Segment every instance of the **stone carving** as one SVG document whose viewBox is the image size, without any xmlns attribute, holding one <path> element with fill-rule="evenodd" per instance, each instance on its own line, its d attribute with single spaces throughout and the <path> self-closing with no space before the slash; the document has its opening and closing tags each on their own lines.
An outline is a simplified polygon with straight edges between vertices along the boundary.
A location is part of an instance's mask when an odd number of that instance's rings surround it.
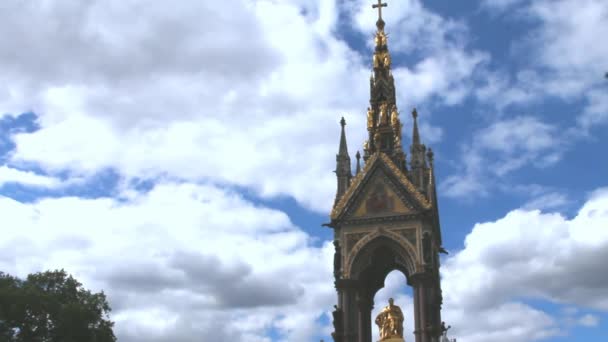
<svg viewBox="0 0 608 342">
<path fill-rule="evenodd" d="M 332 312 L 333 318 L 334 333 L 332 333 L 332 337 L 334 338 L 334 341 L 340 341 L 342 340 L 340 336 L 336 333 L 343 330 L 343 319 L 342 310 L 335 305 L 334 306 L 334 311 Z"/>
<path fill-rule="evenodd" d="M 350 251 L 360 239 L 364 237 L 367 233 L 351 233 L 346 235 L 346 243 L 347 251 Z"/>
<path fill-rule="evenodd" d="M 432 246 L 431 237 L 429 233 L 424 233 L 422 239 L 423 256 L 423 260 L 425 264 L 430 264 L 432 260 Z"/>
<path fill-rule="evenodd" d="M 412 246 L 416 246 L 417 244 L 416 230 L 414 229 L 403 229 L 398 231 L 406 240 L 412 244 Z"/>
<path fill-rule="evenodd" d="M 334 260 L 334 276 L 336 280 L 340 277 L 341 267 L 341 256 L 340 245 L 338 240 L 334 240 L 333 244 L 334 244 L 335 249 Z"/>
</svg>

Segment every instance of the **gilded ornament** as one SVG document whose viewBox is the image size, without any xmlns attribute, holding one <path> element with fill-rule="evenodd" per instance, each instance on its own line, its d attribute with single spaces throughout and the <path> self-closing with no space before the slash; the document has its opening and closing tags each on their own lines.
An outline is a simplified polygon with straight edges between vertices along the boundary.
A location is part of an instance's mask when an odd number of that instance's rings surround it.
<svg viewBox="0 0 608 342">
<path fill-rule="evenodd" d="M 378 132 L 377 131 L 374 135 L 374 145 L 377 151 L 380 147 L 381 134 Z"/>
<path fill-rule="evenodd" d="M 373 112 L 371 108 L 369 107 L 368 106 L 367 113 L 367 126 L 368 128 L 372 128 L 373 126 Z"/>
<path fill-rule="evenodd" d="M 401 142 L 401 135 L 399 131 L 399 133 L 395 132 L 394 137 L 394 144 L 396 149 L 400 149 L 402 147 Z"/>
</svg>

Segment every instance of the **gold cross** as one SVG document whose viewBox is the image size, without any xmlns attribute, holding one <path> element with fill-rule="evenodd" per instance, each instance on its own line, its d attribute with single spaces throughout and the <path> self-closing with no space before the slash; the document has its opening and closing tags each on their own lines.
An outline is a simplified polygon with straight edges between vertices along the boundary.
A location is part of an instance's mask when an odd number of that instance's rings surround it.
<svg viewBox="0 0 608 342">
<path fill-rule="evenodd" d="M 382 7 L 387 7 L 387 3 L 382 3 L 382 0 L 378 0 L 378 4 L 372 4 L 372 8 L 378 8 L 379 19 L 382 19 Z"/>
</svg>

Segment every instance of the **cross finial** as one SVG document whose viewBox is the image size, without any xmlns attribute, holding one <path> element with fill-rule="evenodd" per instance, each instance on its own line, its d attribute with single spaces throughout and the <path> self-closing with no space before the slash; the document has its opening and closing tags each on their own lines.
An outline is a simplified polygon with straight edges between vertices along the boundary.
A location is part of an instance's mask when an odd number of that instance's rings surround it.
<svg viewBox="0 0 608 342">
<path fill-rule="evenodd" d="M 379 20 L 382 20 L 382 7 L 387 7 L 387 3 L 382 3 L 382 0 L 378 0 L 378 3 L 376 4 L 372 4 L 372 8 L 377 8 L 378 10 Z"/>
</svg>

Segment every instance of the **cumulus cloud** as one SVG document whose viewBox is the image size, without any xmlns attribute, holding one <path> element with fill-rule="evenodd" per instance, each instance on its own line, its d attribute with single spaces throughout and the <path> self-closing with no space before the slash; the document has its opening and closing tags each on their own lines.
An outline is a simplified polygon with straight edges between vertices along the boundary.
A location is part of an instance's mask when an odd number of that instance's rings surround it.
<svg viewBox="0 0 608 342">
<path fill-rule="evenodd" d="M 502 178 L 526 166 L 532 165 L 539 168 L 545 168 L 558 162 L 567 146 L 565 141 L 557 134 L 558 129 L 556 125 L 550 124 L 535 116 L 520 116 L 495 121 L 473 133 L 471 141 L 461 146 L 461 154 L 462 166 L 458 168 L 456 173 L 446 178 L 441 184 L 442 192 L 451 197 L 484 196 L 492 187 L 496 187 Z M 501 187 L 509 192 L 514 189 Z"/>
<path fill-rule="evenodd" d="M 596 316 L 591 314 L 586 314 L 579 319 L 578 322 L 580 325 L 588 327 L 594 327 L 598 325 L 600 320 L 599 321 L 599 317 Z"/>
<path fill-rule="evenodd" d="M 607 122 L 600 108 L 605 107 L 598 93 L 605 93 L 605 80 L 602 76 L 606 73 L 605 57 L 608 53 L 607 44 L 598 44 L 598 38 L 608 34 L 608 8 L 603 0 L 556 0 L 525 1 L 515 0 L 485 1 L 483 6 L 494 11 L 510 13 L 516 8 L 519 15 L 510 18 L 523 25 L 530 25 L 531 33 L 513 42 L 511 47 L 525 59 L 521 61 L 521 67 L 512 75 L 506 72 L 492 71 L 486 85 L 476 91 L 480 100 L 494 105 L 500 110 L 511 105 L 541 104 L 548 99 L 558 99 L 567 103 L 578 101 L 587 102 L 582 111 L 573 113 L 580 128 L 585 131 L 591 129 L 591 123 L 598 125 Z"/>
<path fill-rule="evenodd" d="M 39 116 L 40 129 L 34 132 L 22 132 L 13 136 L 15 148 L 11 161 L 15 163 L 36 163 L 49 172 L 64 171 L 87 176 L 106 168 L 115 169 L 121 176 L 151 178 L 167 174 L 186 181 L 208 180 L 251 188 L 264 197 L 288 195 L 310 209 L 325 212 L 332 202 L 334 180 L 331 167 L 337 147 L 340 115 L 346 114 L 352 152 L 363 142 L 371 50 L 363 56 L 334 34 L 339 11 L 345 11 L 333 1 L 253 2 L 244 0 L 232 2 L 221 8 L 193 1 L 170 5 L 159 3 L 145 5 L 135 0 L 124 2 L 50 2 L 41 7 L 14 1 L 4 3 L 10 16 L 2 19 L 10 29 L 0 41 L 6 48 L 0 57 L 3 79 L 10 88 L 0 93 L 0 105 L 15 113 L 31 109 Z M 396 33 L 391 41 L 397 51 L 408 51 L 404 44 L 414 36 L 418 45 L 429 42 L 413 68 L 396 65 L 395 76 L 399 93 L 401 107 L 409 108 L 437 98 L 447 104 L 459 103 L 470 91 L 469 75 L 486 59 L 482 53 L 469 51 L 464 41 L 465 24 L 445 19 L 427 10 L 416 1 L 410 1 L 402 10 L 394 10 L 396 21 L 388 23 Z M 409 19 L 422 17 L 433 23 L 433 28 L 416 31 Z M 426 122 L 430 141 L 441 140 L 441 131 Z M 354 5 L 357 10 L 370 5 L 362 2 Z M 27 51 L 26 56 L 18 56 L 10 51 Z M 28 24 L 33 20 L 38 23 L 35 31 Z M 136 11 L 139 19 L 131 20 Z"/>
<path fill-rule="evenodd" d="M 330 310 L 334 297 L 331 271 L 333 246 L 329 243 L 316 246 L 309 236 L 291 222 L 285 213 L 252 204 L 236 194 L 213 186 L 167 183 L 158 185 L 148 192 L 123 201 L 108 198 L 84 199 L 69 197 L 41 199 L 34 203 L 24 204 L 6 197 L 0 197 L 0 210 L 3 214 L 3 226 L 8 225 L 0 242 L 0 270 L 20 276 L 45 269 L 64 268 L 92 289 L 105 291 L 114 310 L 112 316 L 116 321 L 116 334 L 122 341 L 140 341 L 143 336 L 156 341 L 191 341 L 202 334 L 216 339 L 231 338 L 235 340 L 267 341 L 267 331 L 272 328 L 289 341 L 309 341 L 321 331 L 318 319 Z M 207 325 L 196 322 L 226 322 L 225 326 Z M 291 326 L 279 322 L 286 318 Z"/>
<path fill-rule="evenodd" d="M 62 181 L 57 178 L 44 175 L 37 174 L 31 171 L 26 171 L 9 167 L 5 165 L 0 166 L 0 187 L 5 184 L 10 183 L 15 183 L 32 186 L 39 187 L 53 188 L 61 185 Z"/>
<path fill-rule="evenodd" d="M 531 341 L 564 333 L 565 327 L 559 324 L 559 319 L 527 303 L 529 299 L 549 301 L 558 304 L 608 311 L 608 293 L 605 285 L 608 281 L 602 261 L 607 255 L 608 245 L 608 189 L 604 188 L 594 192 L 573 218 L 569 219 L 557 213 L 542 213 L 537 210 L 514 210 L 496 221 L 476 224 L 471 233 L 466 237 L 464 249 L 446 261 L 442 270 L 443 280 L 445 317 L 453 323 L 457 335 L 468 341 L 482 341 L 488 338 L 481 332 L 492 332 L 498 341 L 526 340 Z M 581 316 L 578 324 L 593 323 L 593 318 Z"/>
</svg>

